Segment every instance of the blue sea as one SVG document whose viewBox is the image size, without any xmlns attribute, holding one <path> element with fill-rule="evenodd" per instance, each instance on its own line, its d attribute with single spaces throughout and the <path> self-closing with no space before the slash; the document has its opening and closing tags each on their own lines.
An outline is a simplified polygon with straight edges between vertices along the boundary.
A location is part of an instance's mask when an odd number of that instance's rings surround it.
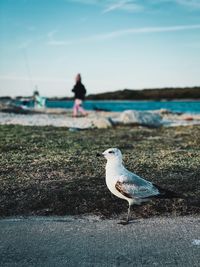
<svg viewBox="0 0 200 267">
<path fill-rule="evenodd" d="M 115 100 L 109 101 L 96 101 L 92 100 L 94 101 L 85 101 L 84 104 L 85 109 L 90 110 L 99 110 L 114 111 L 135 110 L 146 111 L 148 110 L 153 111 L 151 110 L 165 109 L 169 110 L 173 112 L 178 112 L 194 114 L 200 114 L 200 101 L 113 101 Z M 72 108 L 73 106 L 73 101 L 51 101 L 47 100 L 46 103 L 46 107 L 51 108 Z"/>
</svg>

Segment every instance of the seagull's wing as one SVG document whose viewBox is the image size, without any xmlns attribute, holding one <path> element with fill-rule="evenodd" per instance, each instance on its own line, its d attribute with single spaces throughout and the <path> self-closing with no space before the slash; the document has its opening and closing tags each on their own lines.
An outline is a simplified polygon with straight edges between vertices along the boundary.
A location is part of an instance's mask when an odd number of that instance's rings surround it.
<svg viewBox="0 0 200 267">
<path fill-rule="evenodd" d="M 142 199 L 143 199 L 160 194 L 159 190 L 150 182 L 147 181 L 143 179 L 138 176 L 131 173 L 128 174 L 133 176 L 131 177 L 129 177 L 125 175 L 121 175 L 115 185 L 115 188 L 123 195 L 129 198 Z"/>
</svg>

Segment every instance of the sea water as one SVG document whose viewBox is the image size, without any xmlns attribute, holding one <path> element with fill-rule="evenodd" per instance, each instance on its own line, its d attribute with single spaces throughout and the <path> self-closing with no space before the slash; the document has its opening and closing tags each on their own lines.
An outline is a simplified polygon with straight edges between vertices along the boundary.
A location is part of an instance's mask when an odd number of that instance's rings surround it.
<svg viewBox="0 0 200 267">
<path fill-rule="evenodd" d="M 91 100 L 93 101 L 86 100 L 85 102 L 84 100 L 84 105 L 85 109 L 90 110 L 97 110 L 114 111 L 135 110 L 145 111 L 149 110 L 150 111 L 162 109 L 166 109 L 171 111 L 174 112 L 187 113 L 196 114 L 200 114 L 200 101 L 190 100 L 192 101 L 118 101 L 114 100 L 110 101 L 107 100 L 103 101 Z M 60 101 L 51 101 L 47 100 L 46 103 L 46 107 L 51 108 L 70 108 L 70 110 L 73 106 L 73 102 L 72 100 Z"/>
</svg>

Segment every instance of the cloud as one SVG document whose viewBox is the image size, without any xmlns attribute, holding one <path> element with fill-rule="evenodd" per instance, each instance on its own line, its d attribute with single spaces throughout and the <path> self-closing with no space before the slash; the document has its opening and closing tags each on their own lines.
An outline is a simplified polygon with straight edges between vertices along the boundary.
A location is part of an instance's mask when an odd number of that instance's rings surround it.
<svg viewBox="0 0 200 267">
<path fill-rule="evenodd" d="M 141 7 L 141 3 L 142 1 L 144 6 L 149 5 L 159 4 L 168 3 L 181 5 L 193 8 L 200 8 L 200 0 L 150 0 L 146 1 L 136 0 L 64 0 L 67 2 L 75 3 L 79 3 L 85 5 L 98 5 L 104 7 L 104 13 L 119 9 L 127 10 L 127 11 L 140 9 L 142 6 Z"/>
<path fill-rule="evenodd" d="M 156 33 L 161 32 L 159 33 L 165 32 L 169 32 L 180 31 L 196 29 L 200 29 L 200 24 L 196 24 L 198 25 L 183 25 L 175 26 L 157 27 L 151 27 L 135 28 L 131 28 L 118 31 L 115 31 L 108 33 L 96 36 L 96 38 L 94 35 L 94 39 L 99 40 L 115 38 L 120 37 L 125 35 L 145 33 Z"/>
<path fill-rule="evenodd" d="M 71 40 L 68 41 L 67 39 L 66 41 L 64 40 L 50 40 L 46 43 L 49 45 L 54 46 L 59 46 L 70 45 L 76 43 L 76 41 L 74 40 L 69 41 Z"/>
<path fill-rule="evenodd" d="M 47 33 L 48 38 L 53 38 L 53 36 L 59 31 L 55 30 L 51 30 L 51 31 Z"/>
<path fill-rule="evenodd" d="M 197 25 L 180 25 L 160 27 L 152 27 L 134 28 L 130 28 L 122 30 L 114 31 L 106 33 L 94 35 L 83 38 L 71 40 L 51 40 L 47 43 L 48 45 L 59 46 L 70 45 L 75 44 L 88 42 L 99 41 L 117 38 L 128 35 L 137 34 L 146 34 L 155 33 L 174 32 L 179 31 L 196 30 L 200 29 L 200 24 L 195 24 Z"/>
<path fill-rule="evenodd" d="M 70 2 L 74 4 L 77 3 L 84 5 L 92 5 L 97 7 L 102 10 L 102 14 L 110 13 L 113 12 L 117 11 L 132 12 L 141 12 L 145 10 L 146 11 L 154 9 L 159 9 L 167 3 L 170 5 L 176 6 L 180 8 L 184 8 L 189 11 L 193 11 L 198 10 L 200 9 L 200 0 L 150 0 L 146 1 L 136 0 L 65 0 L 66 2 Z"/>
<path fill-rule="evenodd" d="M 175 1 L 177 4 L 186 6 L 194 9 L 198 8 L 199 10 L 200 6 L 200 1 L 198 0 L 175 0 Z"/>
<path fill-rule="evenodd" d="M 128 11 L 129 12 L 133 12 L 143 10 L 143 6 L 141 5 L 140 1 L 136 0 L 65 0 L 66 2 L 68 1 L 72 3 L 78 3 L 84 5 L 92 5 L 99 6 L 103 10 L 102 14 L 118 10 Z"/>
<path fill-rule="evenodd" d="M 184 45 L 185 47 L 189 47 L 195 49 L 200 49 L 200 43 L 198 42 L 191 42 L 189 43 L 185 43 Z"/>
<path fill-rule="evenodd" d="M 30 46 L 30 44 L 34 41 L 30 40 L 26 40 L 24 41 L 20 44 L 18 45 L 18 49 L 24 49 Z"/>
<path fill-rule="evenodd" d="M 66 2 L 77 3 L 88 5 L 94 5 L 99 4 L 103 2 L 108 2 L 108 0 L 65 0 Z"/>
<path fill-rule="evenodd" d="M 131 12 L 134 11 L 139 11 L 143 9 L 144 8 L 140 5 L 135 3 L 135 1 L 126 0 L 120 1 L 115 1 L 109 5 L 104 9 L 103 13 L 107 13 L 115 10 L 122 10 Z"/>
<path fill-rule="evenodd" d="M 0 80 L 18 81 L 28 81 L 29 83 L 30 79 L 29 77 L 14 75 L 1 75 L 0 78 Z M 35 82 L 56 82 L 54 83 L 61 82 L 66 82 L 66 79 L 55 78 L 47 77 L 33 77 L 31 80 Z"/>
<path fill-rule="evenodd" d="M 35 31 L 36 29 L 36 27 L 34 26 L 26 26 L 26 29 L 31 32 Z"/>
<path fill-rule="evenodd" d="M 120 8 L 124 6 L 126 2 L 127 1 L 121 1 L 117 3 L 115 3 L 107 7 L 103 12 L 104 13 L 106 13 Z"/>
<path fill-rule="evenodd" d="M 162 5 L 164 3 L 168 3 L 178 5 L 184 7 L 186 7 L 192 9 L 199 9 L 200 7 L 200 0 L 150 0 L 150 2 L 152 5 L 157 4 Z"/>
<path fill-rule="evenodd" d="M 49 45 L 56 46 L 69 45 L 73 43 L 73 41 L 67 41 L 59 40 L 55 40 L 55 37 L 54 37 L 57 32 L 58 34 L 58 31 L 57 30 L 53 30 L 47 33 L 48 40 L 47 44 Z"/>
</svg>

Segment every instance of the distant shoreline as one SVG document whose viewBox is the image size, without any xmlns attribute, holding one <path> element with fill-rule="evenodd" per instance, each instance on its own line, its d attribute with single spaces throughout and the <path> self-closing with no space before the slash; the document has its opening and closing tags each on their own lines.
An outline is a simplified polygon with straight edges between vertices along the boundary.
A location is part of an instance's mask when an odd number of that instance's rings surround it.
<svg viewBox="0 0 200 267">
<path fill-rule="evenodd" d="M 101 94 L 88 95 L 87 99 L 96 100 L 105 100 L 103 99 L 110 100 L 146 100 L 157 101 L 164 100 L 168 101 L 173 100 L 195 99 L 200 99 L 200 87 L 188 87 L 186 88 L 170 88 L 154 89 L 134 90 L 128 89 L 120 90 L 112 92 L 100 93 Z"/>
<path fill-rule="evenodd" d="M 200 98 L 198 99 L 166 99 L 154 100 L 152 99 L 148 100 L 149 99 L 134 100 L 130 99 L 132 100 L 124 99 L 125 100 L 116 99 L 101 99 L 103 100 L 97 99 L 87 99 L 86 97 L 85 101 L 89 101 L 102 102 L 102 101 L 111 102 L 115 101 L 116 102 L 154 102 L 152 101 L 159 102 L 165 102 L 169 101 L 174 102 L 200 102 Z M 48 101 L 73 101 L 73 99 L 59 99 L 61 100 L 57 99 L 47 98 Z"/>
<path fill-rule="evenodd" d="M 89 88 L 88 87 L 86 100 L 109 100 L 113 101 L 117 100 L 130 101 L 183 101 L 200 101 L 200 86 L 194 86 L 196 87 L 173 88 L 146 89 L 139 90 L 131 89 L 126 89 L 113 91 L 109 92 L 109 91 L 101 93 L 94 94 L 90 94 Z M 73 100 L 73 97 L 64 96 L 60 97 L 55 96 L 53 97 L 47 97 L 44 95 L 42 96 L 51 101 L 68 101 Z M 33 96 L 18 96 L 14 97 L 6 96 L 0 96 L 0 101 L 13 100 L 24 98 L 29 99 Z"/>
<path fill-rule="evenodd" d="M 86 99 L 84 103 L 85 109 L 93 111 L 98 111 L 122 112 L 126 110 L 137 110 L 144 111 L 163 110 L 167 110 L 171 112 L 178 113 L 200 114 L 200 99 L 175 99 L 167 100 L 163 99 L 159 100 L 120 100 L 118 99 L 114 100 L 108 99 L 110 100 L 102 99 L 94 100 Z M 27 99 L 21 98 L 23 99 L 11 100 L 6 100 L 0 101 L 0 111 L 22 113 L 29 113 L 36 110 L 34 107 L 34 103 L 32 99 Z M 47 98 L 45 102 L 45 109 L 64 109 L 64 110 L 68 109 L 72 110 L 73 106 L 73 99 L 49 99 Z M 38 110 L 42 111 L 43 109 Z"/>
<path fill-rule="evenodd" d="M 200 98 L 190 98 L 186 99 L 182 98 L 166 99 L 165 98 L 163 99 L 91 99 L 86 98 L 85 101 L 98 101 L 96 102 L 104 101 L 113 102 L 111 101 L 120 102 L 154 102 L 152 101 L 159 102 L 165 102 L 169 101 L 174 102 L 199 102 L 200 100 Z M 68 101 L 72 101 L 75 99 L 71 98 L 67 98 L 69 97 L 63 98 L 65 97 L 58 98 L 50 97 L 46 97 L 46 100 L 51 101 L 58 101 L 63 102 Z M 9 97 L 0 97 L 0 102 L 8 101 L 11 100 L 15 100 L 19 99 L 20 100 L 21 98 L 30 99 L 30 97 L 22 96 L 18 96 L 20 97 L 13 97 L 15 98 Z"/>
</svg>

